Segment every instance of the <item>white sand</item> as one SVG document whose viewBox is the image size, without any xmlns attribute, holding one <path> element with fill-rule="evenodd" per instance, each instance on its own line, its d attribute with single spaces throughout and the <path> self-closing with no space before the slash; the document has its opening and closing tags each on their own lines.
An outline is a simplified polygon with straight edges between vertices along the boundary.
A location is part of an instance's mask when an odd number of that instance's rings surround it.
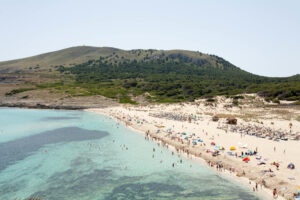
<svg viewBox="0 0 300 200">
<path fill-rule="evenodd" d="M 235 125 L 230 125 L 227 131 L 218 128 L 226 125 L 226 119 L 220 119 L 219 122 L 213 122 L 210 115 L 206 114 L 213 111 L 213 114 L 224 113 L 240 113 L 239 109 L 233 108 L 229 110 L 221 108 L 213 108 L 198 104 L 173 104 L 169 105 L 161 104 L 162 105 L 140 106 L 127 106 L 125 105 L 116 107 L 101 109 L 88 109 L 88 111 L 105 114 L 115 118 L 125 123 L 136 130 L 143 132 L 150 131 L 151 136 L 163 141 L 197 156 L 201 153 L 200 157 L 207 161 L 217 162 L 221 159 L 226 169 L 233 168 L 235 171 L 231 173 L 228 170 L 225 174 L 235 177 L 243 171 L 246 173 L 243 180 L 241 177 L 242 182 L 249 182 L 249 178 L 252 183 L 251 188 L 255 182 L 260 183 L 264 180 L 268 189 L 262 190 L 259 184 L 259 192 L 269 197 L 272 196 L 272 191 L 275 187 L 280 195 L 288 199 L 292 197 L 292 195 L 300 185 L 300 141 L 291 140 L 278 142 L 263 138 L 247 135 L 241 137 L 240 133 L 230 131 L 230 127 Z M 300 123 L 297 121 L 278 119 L 274 116 L 269 116 L 270 119 L 258 119 L 263 125 L 256 123 L 257 119 L 247 122 L 238 118 L 238 125 L 256 124 L 258 126 L 262 126 L 269 127 L 273 129 L 281 129 L 290 132 L 290 124 L 292 121 L 292 133 L 297 132 L 300 128 Z M 265 159 L 266 165 L 258 165 L 259 162 L 255 156 L 250 156 L 250 162 L 246 163 L 242 161 L 242 158 L 231 156 L 227 154 L 231 146 L 236 146 L 238 156 L 242 151 L 244 152 L 257 149 L 260 156 Z M 156 117 L 152 116 L 163 112 L 170 112 L 176 114 L 196 116 L 196 120 L 190 122 Z M 213 141 L 218 145 L 225 147 L 225 151 L 215 158 L 209 153 L 205 153 L 206 149 L 214 150 L 214 146 L 209 145 Z M 187 141 L 192 141 L 192 138 L 196 139 L 201 138 L 206 145 L 204 146 L 197 142 L 197 145 L 187 144 Z M 297 167 L 293 170 L 287 169 L 287 165 L 291 162 Z M 278 171 L 274 165 L 270 164 L 275 161 L 281 164 Z M 184 144 L 171 137 L 171 135 L 182 138 Z M 266 170 L 271 169 L 274 173 L 266 173 L 262 175 L 261 170 Z M 247 144 L 247 148 L 242 148 L 238 146 Z M 184 132 L 188 133 L 186 135 L 176 134 Z M 185 136 L 189 136 L 188 140 L 184 140 Z M 269 174 L 274 174 L 274 177 L 270 177 Z M 166 134 L 168 129 L 170 134 Z M 156 134 L 159 129 L 160 133 Z"/>
</svg>

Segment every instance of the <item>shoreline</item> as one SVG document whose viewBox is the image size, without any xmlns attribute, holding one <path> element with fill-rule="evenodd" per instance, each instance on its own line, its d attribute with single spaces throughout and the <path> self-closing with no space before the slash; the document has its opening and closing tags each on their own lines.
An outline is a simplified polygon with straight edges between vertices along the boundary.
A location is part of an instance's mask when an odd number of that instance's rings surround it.
<svg viewBox="0 0 300 200">
<path fill-rule="evenodd" d="M 202 151 L 200 155 L 194 152 L 189 152 L 189 153 L 182 151 L 177 151 L 178 146 L 168 140 L 157 134 L 148 132 L 148 136 L 150 136 L 151 141 L 157 143 L 161 144 L 163 143 L 168 145 L 167 148 L 169 151 L 173 152 L 178 155 L 182 156 L 191 161 L 196 163 L 197 165 L 201 165 L 215 172 L 217 175 L 222 177 L 233 181 L 237 183 L 240 183 L 251 191 L 255 186 L 255 182 L 251 181 L 251 179 L 245 176 L 243 177 L 239 177 L 225 168 L 224 168 L 220 171 L 219 171 L 213 166 L 212 168 L 208 163 L 214 161 L 214 159 L 209 158 L 202 155 Z M 101 114 L 111 118 L 124 125 L 128 128 L 140 134 L 147 137 L 147 133 L 135 127 L 131 124 L 126 123 L 125 121 L 115 116 L 103 111 L 92 109 L 84 109 L 83 111 L 96 113 L 97 114 Z M 259 189 L 254 193 L 260 197 L 271 200 L 275 198 L 273 198 L 272 190 L 263 186 L 259 186 Z M 281 200 L 285 200 L 285 198 L 281 196 L 279 196 L 275 199 Z"/>
<path fill-rule="evenodd" d="M 119 115 L 113 116 L 117 113 L 110 113 L 113 109 L 114 111 L 118 110 L 122 112 L 122 109 L 129 109 L 130 113 L 139 115 L 141 112 L 145 112 L 146 112 L 145 107 L 129 106 L 124 105 L 114 106 L 101 106 L 97 107 L 85 106 L 74 106 L 76 107 L 65 105 L 61 106 L 57 106 L 53 104 L 45 106 L 43 104 L 40 108 L 39 104 L 31 106 L 25 106 L 21 103 L 24 106 L 16 106 L 16 104 L 9 106 L 1 104 L 0 107 L 6 108 L 43 109 L 71 110 L 78 110 L 99 113 L 115 119 L 116 120 L 126 125 L 127 123 L 126 119 L 117 118 Z M 300 183 L 300 173 L 298 173 L 298 167 L 297 170 L 289 171 L 288 177 L 293 177 L 297 178 L 293 180 L 287 180 L 287 177 L 283 178 L 282 174 L 278 174 L 278 177 L 272 178 L 273 182 L 269 187 L 265 189 L 262 196 L 268 199 L 273 199 L 272 194 L 272 188 L 276 187 L 278 192 L 286 194 L 286 195 L 277 197 L 277 199 L 294 199 L 291 195 L 295 192 L 294 188 L 299 187 Z M 239 182 L 243 180 L 245 186 L 251 190 L 252 185 L 248 185 L 250 179 L 251 183 L 252 183 L 256 180 L 257 176 L 247 176 L 249 175 L 248 171 L 246 177 L 238 177 L 228 171 L 225 170 L 225 173 L 220 174 L 225 176 L 229 175 L 229 178 L 235 180 Z M 147 130 L 149 130 L 144 127 L 141 127 L 136 124 L 131 124 L 127 127 L 144 135 Z M 216 162 L 219 160 L 213 158 L 206 155 L 202 148 L 202 154 L 201 158 L 199 158 L 197 154 L 200 151 L 196 152 L 196 158 L 203 159 L 205 163 L 212 160 Z M 230 163 L 229 161 L 230 166 L 237 166 L 242 165 L 239 167 L 251 167 L 246 165 L 243 166 L 244 162 L 236 163 Z M 177 104 L 172 104 L 170 105 L 155 105 L 153 106 L 165 108 L 173 107 Z M 251 171 L 255 174 L 259 173 L 259 167 L 253 167 L 255 169 L 249 171 L 251 175 Z M 295 144 L 299 145 L 299 143 L 293 143 L 294 141 L 287 142 L 280 142 L 280 145 L 284 143 L 288 145 L 292 142 L 293 146 Z M 275 120 L 276 125 L 280 126 L 283 124 L 277 123 L 282 120 L 276 120 L 276 117 L 271 120 L 273 121 Z M 162 120 L 163 121 L 167 122 L 168 120 L 164 118 L 154 117 Z M 289 154 L 299 153 L 299 151 L 292 152 L 288 150 Z M 266 139 L 260 139 L 264 142 L 268 143 L 269 141 Z M 194 154 L 196 151 L 189 151 L 190 155 Z M 295 127 L 296 129 L 300 127 L 298 122 Z M 215 168 L 212 168 L 218 175 L 219 173 Z M 152 111 L 150 105 L 150 110 L 148 106 L 147 112 Z M 286 190 L 282 191 L 277 188 L 284 188 Z M 252 136 L 247 136 L 246 135 L 247 139 L 251 139 Z M 254 164 L 251 161 L 248 165 Z M 175 149 L 177 144 L 173 144 Z M 153 136 L 156 137 L 155 133 L 153 132 Z M 298 159 L 292 161 L 296 161 L 299 162 L 299 159 Z M 182 122 L 174 121 L 173 122 L 180 123 Z M 271 158 L 270 157 L 270 161 L 275 159 Z M 218 156 L 222 160 L 222 156 Z M 226 162 L 228 163 L 228 160 L 225 159 Z M 186 110 L 183 110 L 186 114 Z M 211 125 L 214 125 L 212 121 Z M 223 144 L 221 141 L 219 144 Z M 278 158 L 277 161 L 282 158 Z M 299 166 L 298 162 L 296 165 Z M 202 110 L 201 112 L 206 112 Z M 137 111 L 142 111 L 138 113 Z M 162 141 L 164 139 L 159 139 Z M 294 148 L 290 150 L 295 150 Z M 149 115 L 150 116 L 153 118 L 153 116 Z M 293 124 L 295 126 L 294 121 Z M 276 150 L 280 150 L 279 148 Z M 206 166 L 210 168 L 212 167 Z M 216 131 L 220 132 L 219 130 Z"/>
<path fill-rule="evenodd" d="M 32 105 L 21 103 L 17 104 L 13 104 L 5 103 L 4 104 L 0 104 L 0 108 L 16 108 L 33 109 L 46 109 L 63 110 L 78 110 L 91 109 L 91 107 L 78 106 L 62 105 L 55 105 L 37 104 Z"/>
</svg>

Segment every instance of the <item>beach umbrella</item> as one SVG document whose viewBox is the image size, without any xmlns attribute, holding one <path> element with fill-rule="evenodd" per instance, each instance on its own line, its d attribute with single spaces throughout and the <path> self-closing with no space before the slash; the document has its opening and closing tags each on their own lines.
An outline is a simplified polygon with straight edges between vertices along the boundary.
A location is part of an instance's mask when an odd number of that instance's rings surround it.
<svg viewBox="0 0 300 200">
<path fill-rule="evenodd" d="M 186 136 L 185 139 L 188 139 L 188 136 Z"/>
<path fill-rule="evenodd" d="M 236 150 L 236 147 L 232 146 L 231 148 L 230 146 L 230 150 Z"/>
<path fill-rule="evenodd" d="M 282 191 L 286 191 L 287 188 L 286 187 L 282 187 L 281 190 Z"/>
<path fill-rule="evenodd" d="M 267 163 L 263 162 L 261 162 L 257 165 L 265 165 Z"/>
<path fill-rule="evenodd" d="M 203 140 L 199 139 L 198 138 L 198 142 L 203 142 Z"/>
<path fill-rule="evenodd" d="M 213 142 L 211 142 L 211 145 L 215 145 L 215 143 Z"/>
<path fill-rule="evenodd" d="M 291 163 L 286 167 L 290 169 L 295 169 L 295 165 L 292 163 Z"/>
<path fill-rule="evenodd" d="M 243 157 L 243 161 L 250 161 L 250 158 L 249 157 L 245 157 L 244 159 Z"/>
</svg>

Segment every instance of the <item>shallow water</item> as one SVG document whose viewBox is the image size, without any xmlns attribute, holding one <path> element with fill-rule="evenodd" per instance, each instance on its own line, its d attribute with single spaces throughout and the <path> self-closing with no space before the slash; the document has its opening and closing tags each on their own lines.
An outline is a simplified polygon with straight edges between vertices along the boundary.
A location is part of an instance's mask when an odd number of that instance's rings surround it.
<svg viewBox="0 0 300 200">
<path fill-rule="evenodd" d="M 128 129 L 114 120 L 105 116 L 79 111 L 34 110 L 5 108 L 0 110 L 0 199 L 25 199 L 31 197 L 40 197 L 51 200 L 55 199 L 93 200 L 112 199 L 162 199 L 166 200 L 185 199 L 207 199 L 211 200 L 218 199 L 245 199 L 249 200 L 260 199 L 247 189 L 232 181 L 219 176 L 210 169 L 178 156 L 150 141 L 145 140 L 143 136 Z M 176 167 L 171 167 L 174 162 Z"/>
</svg>

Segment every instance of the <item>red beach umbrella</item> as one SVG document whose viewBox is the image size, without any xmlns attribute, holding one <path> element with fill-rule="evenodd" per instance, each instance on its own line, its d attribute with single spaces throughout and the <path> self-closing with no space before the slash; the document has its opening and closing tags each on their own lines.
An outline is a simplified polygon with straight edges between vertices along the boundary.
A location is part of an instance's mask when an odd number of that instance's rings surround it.
<svg viewBox="0 0 300 200">
<path fill-rule="evenodd" d="M 250 158 L 249 157 L 245 157 L 244 159 L 243 157 L 243 161 L 250 161 Z"/>
</svg>

